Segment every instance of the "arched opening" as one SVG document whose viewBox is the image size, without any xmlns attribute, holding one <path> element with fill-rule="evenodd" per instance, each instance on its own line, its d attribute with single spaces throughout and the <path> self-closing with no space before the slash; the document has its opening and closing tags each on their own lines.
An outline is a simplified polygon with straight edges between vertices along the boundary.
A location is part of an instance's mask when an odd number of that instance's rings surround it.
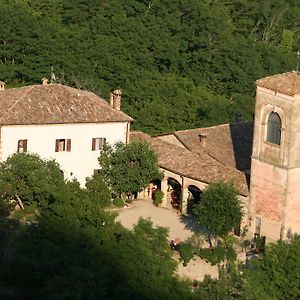
<svg viewBox="0 0 300 300">
<path fill-rule="evenodd" d="M 191 215 L 193 214 L 193 210 L 194 206 L 200 202 L 201 200 L 202 191 L 196 186 L 192 185 L 191 184 L 188 188 L 189 196 L 188 195 L 187 209 L 187 213 Z"/>
<path fill-rule="evenodd" d="M 281 139 L 281 122 L 282 124 L 280 117 L 277 113 L 273 112 L 271 112 L 268 119 L 267 132 L 267 142 L 274 143 L 272 144 L 280 145 Z"/>
<path fill-rule="evenodd" d="M 178 210 L 180 210 L 181 206 L 181 201 L 182 187 L 180 183 L 175 179 L 170 177 L 169 179 L 168 177 L 168 187 L 167 206 L 168 208 L 172 208 Z"/>
<path fill-rule="evenodd" d="M 161 190 L 161 181 L 159 180 L 153 180 L 148 184 L 147 191 L 147 195 L 149 199 L 150 197 L 152 200 L 155 193 L 157 190 Z"/>
</svg>

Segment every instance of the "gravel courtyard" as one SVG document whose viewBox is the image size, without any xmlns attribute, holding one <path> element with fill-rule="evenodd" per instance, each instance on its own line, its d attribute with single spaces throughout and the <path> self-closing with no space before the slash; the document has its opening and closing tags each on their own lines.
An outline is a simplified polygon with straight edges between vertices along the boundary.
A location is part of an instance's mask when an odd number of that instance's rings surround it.
<svg viewBox="0 0 300 300">
<path fill-rule="evenodd" d="M 169 230 L 169 240 L 178 238 L 183 241 L 192 236 L 195 230 L 197 230 L 197 225 L 190 221 L 189 219 L 180 217 L 175 211 L 163 208 L 155 207 L 150 200 L 146 199 L 135 200 L 128 208 L 121 208 L 116 221 L 120 221 L 124 227 L 132 229 L 140 217 L 151 219 L 154 225 L 158 226 L 167 227 Z M 178 273 L 181 277 L 188 278 L 192 280 L 202 280 L 205 274 L 210 275 L 214 278 L 218 276 L 218 271 L 216 266 L 212 266 L 199 258 L 197 257 L 189 263 L 187 267 L 183 267 L 181 263 L 178 268 Z"/>
<path fill-rule="evenodd" d="M 131 229 L 138 221 L 140 217 L 146 218 L 150 218 L 154 224 L 154 225 L 158 226 L 167 227 L 169 230 L 169 239 L 171 240 L 179 237 L 182 241 L 193 235 L 193 233 L 189 228 L 185 228 L 185 224 L 181 221 L 180 217 L 175 211 L 167 209 L 154 206 L 150 200 L 141 199 L 133 202 L 128 208 L 124 208 L 120 209 L 119 214 L 117 221 L 120 221 L 124 227 Z"/>
</svg>

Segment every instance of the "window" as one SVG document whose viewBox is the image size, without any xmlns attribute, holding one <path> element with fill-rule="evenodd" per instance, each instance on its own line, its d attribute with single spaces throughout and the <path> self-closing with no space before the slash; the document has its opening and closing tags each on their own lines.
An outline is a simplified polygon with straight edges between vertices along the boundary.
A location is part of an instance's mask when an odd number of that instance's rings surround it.
<svg viewBox="0 0 300 300">
<path fill-rule="evenodd" d="M 269 115 L 267 130 L 267 141 L 274 144 L 280 145 L 281 139 L 281 120 L 278 114 L 273 112 Z"/>
<path fill-rule="evenodd" d="M 27 152 L 27 140 L 25 139 L 23 140 L 18 140 L 17 151 L 19 153 Z"/>
<path fill-rule="evenodd" d="M 55 148 L 55 152 L 61 152 L 65 151 L 70 152 L 71 150 L 71 139 L 56 139 Z"/>
<path fill-rule="evenodd" d="M 102 150 L 105 147 L 106 143 L 106 138 L 93 138 L 92 141 L 92 151 L 98 150 Z"/>
</svg>

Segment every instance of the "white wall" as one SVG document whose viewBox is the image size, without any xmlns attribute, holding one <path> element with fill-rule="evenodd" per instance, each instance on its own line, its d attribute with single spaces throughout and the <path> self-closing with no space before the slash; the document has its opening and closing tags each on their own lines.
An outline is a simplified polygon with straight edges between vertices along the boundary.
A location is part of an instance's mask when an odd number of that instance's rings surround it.
<svg viewBox="0 0 300 300">
<path fill-rule="evenodd" d="M 120 141 L 126 143 L 127 122 L 109 122 L 93 124 L 89 123 L 75 124 L 32 125 L 8 126 L 1 127 L 1 153 L 0 158 L 3 162 L 10 155 L 17 152 L 17 146 L 18 140 L 27 139 L 27 152 L 32 153 L 38 153 L 42 158 L 55 159 L 60 165 L 65 174 L 65 179 L 77 178 L 81 185 L 84 185 L 86 177 L 93 174 L 94 169 L 99 169 L 98 159 L 100 151 L 92 151 L 92 138 L 97 138 L 104 137 L 110 145 Z M 55 145 L 56 139 L 71 139 L 71 152 L 55 152 Z"/>
</svg>

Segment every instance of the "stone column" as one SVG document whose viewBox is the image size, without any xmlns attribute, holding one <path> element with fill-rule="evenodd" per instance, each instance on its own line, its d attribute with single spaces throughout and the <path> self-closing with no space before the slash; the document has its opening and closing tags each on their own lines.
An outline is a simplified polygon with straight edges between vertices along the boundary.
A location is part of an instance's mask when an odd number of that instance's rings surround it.
<svg viewBox="0 0 300 300">
<path fill-rule="evenodd" d="M 182 201 L 181 204 L 182 204 L 181 213 L 184 215 L 188 214 L 187 213 L 188 197 L 189 196 L 188 189 L 188 184 L 187 186 L 185 182 L 186 180 L 183 176 L 182 178 L 182 191 L 181 198 L 182 196 L 181 201 Z"/>
<path fill-rule="evenodd" d="M 142 199 L 148 198 L 147 197 L 147 188 L 144 189 L 144 190 L 138 193 L 137 198 Z"/>
<path fill-rule="evenodd" d="M 167 199 L 168 187 L 168 183 L 167 178 L 164 178 L 161 182 L 161 190 L 164 194 L 163 200 L 162 203 L 162 207 L 167 207 Z"/>
</svg>

